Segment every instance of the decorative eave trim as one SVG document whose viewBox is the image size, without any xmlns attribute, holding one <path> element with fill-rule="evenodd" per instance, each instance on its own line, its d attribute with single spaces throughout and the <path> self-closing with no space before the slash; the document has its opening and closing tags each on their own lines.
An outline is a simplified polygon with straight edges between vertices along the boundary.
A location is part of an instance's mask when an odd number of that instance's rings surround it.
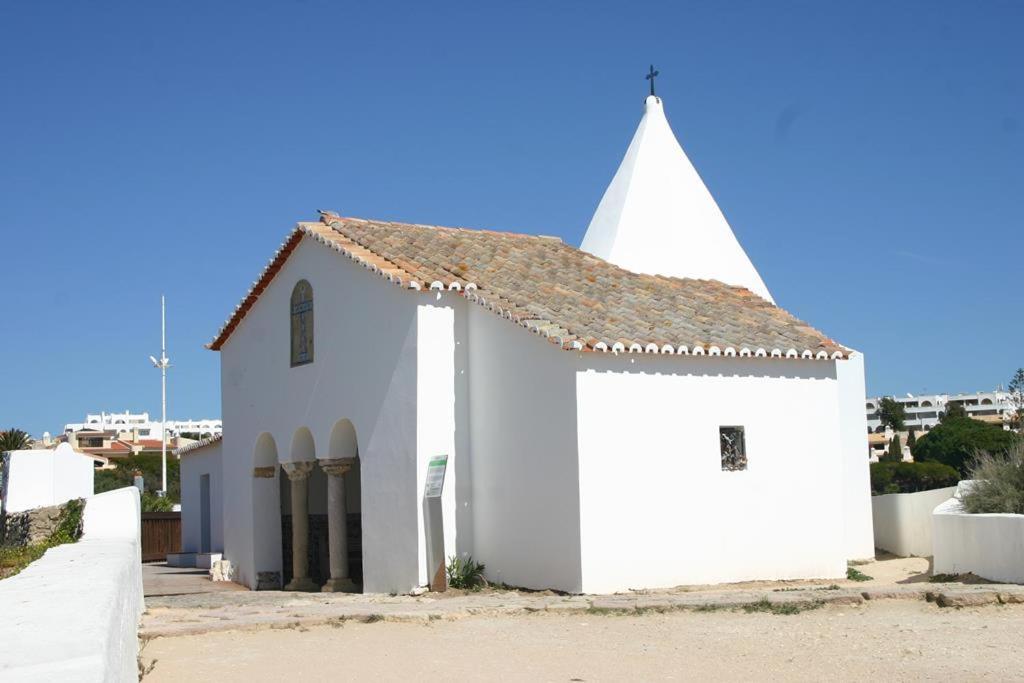
<svg viewBox="0 0 1024 683">
<path fill-rule="evenodd" d="M 216 434 L 212 436 L 181 447 L 174 450 L 173 454 L 177 456 L 185 455 L 215 444 L 221 441 L 223 437 L 222 434 Z"/>
<path fill-rule="evenodd" d="M 392 283 L 409 290 L 429 293 L 446 291 L 453 292 L 507 320 L 511 321 L 546 339 L 563 350 L 584 352 L 676 355 L 835 360 L 848 358 L 849 354 L 836 350 L 831 353 L 824 347 L 812 349 L 751 349 L 705 342 L 687 344 L 685 340 L 645 340 L 580 338 L 554 322 L 537 318 L 501 296 L 489 295 L 475 283 L 457 279 L 424 281 L 332 229 L 331 224 L 342 219 L 337 214 L 321 211 L 321 222 L 300 222 L 277 250 L 243 299 L 212 341 L 206 348 L 219 351 L 305 236 L 336 251 Z"/>
</svg>

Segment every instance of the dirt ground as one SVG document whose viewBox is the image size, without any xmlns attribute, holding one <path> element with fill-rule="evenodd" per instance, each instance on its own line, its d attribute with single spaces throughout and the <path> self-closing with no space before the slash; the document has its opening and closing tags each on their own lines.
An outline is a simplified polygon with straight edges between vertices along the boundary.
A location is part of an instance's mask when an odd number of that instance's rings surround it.
<svg viewBox="0 0 1024 683">
<path fill-rule="evenodd" d="M 945 610 L 919 600 L 890 600 L 855 606 L 828 606 L 794 615 L 779 615 L 738 611 L 686 612 L 624 616 L 589 614 L 540 614 L 509 617 L 475 617 L 421 624 L 385 622 L 302 628 L 223 632 L 152 640 L 145 644 L 141 660 L 152 667 L 144 681 L 216 680 L 221 681 L 433 680 L 592 681 L 619 680 L 860 680 L 871 678 L 882 680 L 1024 680 L 1024 605 L 1003 605 Z"/>
</svg>

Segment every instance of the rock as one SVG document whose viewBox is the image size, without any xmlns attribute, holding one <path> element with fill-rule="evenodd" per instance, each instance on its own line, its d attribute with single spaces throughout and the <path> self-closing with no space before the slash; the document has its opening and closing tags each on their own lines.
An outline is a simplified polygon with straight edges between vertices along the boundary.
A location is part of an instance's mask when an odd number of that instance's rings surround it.
<svg viewBox="0 0 1024 683">
<path fill-rule="evenodd" d="M 52 535 L 58 524 L 63 505 L 56 505 L 8 514 L 4 520 L 3 539 L 5 545 L 21 546 L 44 542 Z"/>
<path fill-rule="evenodd" d="M 215 562 L 211 565 L 210 574 L 212 581 L 233 581 L 235 572 L 230 560 L 220 560 Z"/>
<path fill-rule="evenodd" d="M 999 594 L 994 591 L 972 591 L 964 590 L 960 591 L 954 590 L 941 592 L 935 595 L 935 602 L 941 607 L 966 607 L 981 606 L 995 604 L 999 602 Z"/>
</svg>

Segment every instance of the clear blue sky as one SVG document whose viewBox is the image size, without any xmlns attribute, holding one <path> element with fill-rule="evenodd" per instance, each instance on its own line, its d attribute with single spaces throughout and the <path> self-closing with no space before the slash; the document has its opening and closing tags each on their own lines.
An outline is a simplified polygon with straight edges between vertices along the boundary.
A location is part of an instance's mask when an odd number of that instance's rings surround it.
<svg viewBox="0 0 1024 683">
<path fill-rule="evenodd" d="M 42 1 L 0 3 L 0 225 L 4 255 L 0 269 L 0 425 L 54 431 L 92 410 L 159 410 L 159 378 L 146 357 L 159 351 L 159 294 L 168 296 L 171 417 L 219 416 L 219 356 L 204 348 L 293 224 L 324 207 L 355 216 L 555 234 L 576 245 L 640 118 L 647 65 L 660 68 L 659 91 L 674 129 L 779 303 L 840 341 L 867 353 L 868 393 L 990 390 L 1024 362 L 1020 288 L 1024 216 L 1024 2 L 745 2 L 339 3 L 54 3 Z"/>
</svg>

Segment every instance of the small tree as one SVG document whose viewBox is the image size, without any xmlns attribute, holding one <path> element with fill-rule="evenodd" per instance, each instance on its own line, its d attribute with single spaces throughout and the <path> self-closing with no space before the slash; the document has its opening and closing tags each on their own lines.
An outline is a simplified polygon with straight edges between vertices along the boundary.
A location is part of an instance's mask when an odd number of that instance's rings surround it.
<svg viewBox="0 0 1024 683">
<path fill-rule="evenodd" d="M 886 455 L 879 459 L 889 462 L 898 462 L 902 461 L 902 448 L 898 433 L 890 441 Z"/>
<path fill-rule="evenodd" d="M 940 416 L 940 422 L 945 422 L 948 420 L 964 418 L 968 417 L 967 412 L 961 403 L 948 403 L 946 409 Z"/>
<path fill-rule="evenodd" d="M 1008 388 L 1015 411 L 1012 421 L 1012 426 L 1016 429 L 1021 429 L 1024 425 L 1024 368 L 1018 368 L 1011 379 Z"/>
<path fill-rule="evenodd" d="M 890 427 L 895 432 L 903 431 L 905 425 L 906 413 L 905 406 L 890 397 L 883 397 L 880 402 L 877 411 L 879 419 L 882 425 Z"/>
<path fill-rule="evenodd" d="M 936 461 L 952 466 L 963 474 L 967 474 L 967 466 L 978 451 L 984 451 L 994 455 L 1004 453 L 1020 440 L 1020 436 L 997 425 L 992 425 L 966 417 L 948 418 L 917 440 L 914 453 L 915 461 Z"/>
<path fill-rule="evenodd" d="M 917 441 L 915 432 L 912 428 L 908 434 L 908 438 L 907 445 L 910 450 L 912 456 Z"/>
<path fill-rule="evenodd" d="M 23 450 L 30 448 L 31 439 L 28 434 L 22 430 L 15 428 L 11 428 L 5 431 L 0 431 L 0 452 Z"/>
</svg>

